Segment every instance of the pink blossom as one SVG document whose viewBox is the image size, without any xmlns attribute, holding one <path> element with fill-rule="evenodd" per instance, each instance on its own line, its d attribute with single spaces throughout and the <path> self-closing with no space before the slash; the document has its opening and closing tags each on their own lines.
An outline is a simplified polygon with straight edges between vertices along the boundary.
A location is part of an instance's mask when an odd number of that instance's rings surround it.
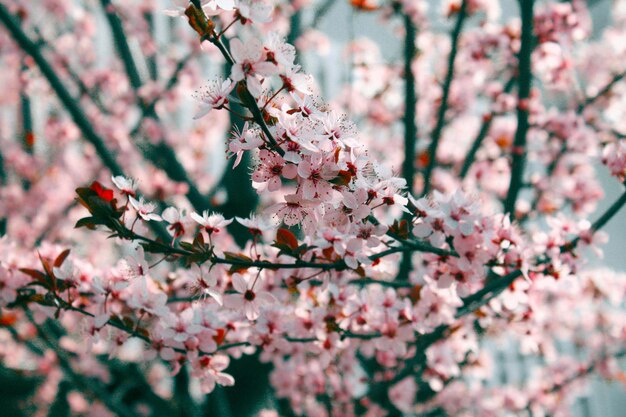
<svg viewBox="0 0 626 417">
<path fill-rule="evenodd" d="M 262 50 L 262 46 L 258 39 L 253 39 L 248 41 L 244 44 L 240 39 L 236 38 L 231 41 L 231 50 L 235 63 L 232 67 L 231 72 L 231 77 L 233 81 L 237 82 L 245 80 L 248 88 L 254 97 L 259 97 L 262 92 L 262 77 L 273 75 L 276 71 L 275 65 L 269 62 L 263 61 Z"/>
<path fill-rule="evenodd" d="M 259 316 L 261 307 L 269 305 L 277 301 L 270 292 L 255 290 L 254 288 L 257 283 L 262 284 L 258 278 L 245 277 L 238 273 L 232 274 L 232 283 L 233 287 L 238 294 L 229 295 L 225 298 L 225 302 L 228 307 L 237 310 L 242 309 L 248 320 L 256 320 Z"/>
<path fill-rule="evenodd" d="M 220 83 L 216 81 L 205 88 L 195 96 L 196 100 L 200 102 L 200 108 L 194 116 L 194 119 L 199 119 L 207 115 L 212 109 L 220 109 L 228 104 L 228 97 L 235 86 L 235 85 L 229 78 Z"/>
<path fill-rule="evenodd" d="M 142 196 L 138 201 L 131 195 L 129 195 L 129 200 L 131 204 L 136 211 L 139 216 L 146 221 L 150 221 L 151 220 L 156 221 L 160 221 L 163 219 L 155 213 L 153 213 L 156 208 L 156 204 L 150 202 L 146 202 Z"/>
<path fill-rule="evenodd" d="M 266 150 L 261 150 L 259 154 L 260 163 L 252 175 L 252 180 L 263 185 L 267 183 L 266 187 L 269 192 L 277 191 L 282 185 L 281 177 L 292 179 L 296 177 L 298 168 L 294 165 L 286 162 L 281 156 L 273 152 Z M 266 188 L 262 186 L 256 189 L 261 191 Z"/>
<path fill-rule="evenodd" d="M 221 214 L 213 213 L 209 214 L 209 211 L 205 210 L 201 215 L 193 211 L 190 215 L 191 218 L 200 225 L 203 230 L 205 230 L 210 236 L 214 233 L 219 233 L 232 223 L 233 219 L 226 220 Z"/>
<path fill-rule="evenodd" d="M 132 179 L 121 176 L 116 176 L 111 178 L 113 182 L 120 191 L 125 194 L 129 196 L 135 197 L 138 185 L 136 181 Z"/>
</svg>

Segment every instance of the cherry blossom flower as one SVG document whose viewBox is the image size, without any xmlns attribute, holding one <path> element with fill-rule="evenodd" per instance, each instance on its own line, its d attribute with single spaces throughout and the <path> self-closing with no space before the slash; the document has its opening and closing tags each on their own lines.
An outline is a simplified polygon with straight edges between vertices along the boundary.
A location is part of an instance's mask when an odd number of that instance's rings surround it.
<svg viewBox="0 0 626 417">
<path fill-rule="evenodd" d="M 146 221 L 150 221 L 151 220 L 156 221 L 160 221 L 163 219 L 157 213 L 153 213 L 156 208 L 156 204 L 150 202 L 146 202 L 142 196 L 138 201 L 131 195 L 129 195 L 129 200 L 131 204 L 136 211 L 139 216 Z"/>
<path fill-rule="evenodd" d="M 136 181 L 132 179 L 121 176 L 116 176 L 111 178 L 116 187 L 126 195 L 131 197 L 135 197 L 138 185 Z"/>
<path fill-rule="evenodd" d="M 622 182 L 626 181 L 626 140 L 623 139 L 618 142 L 612 143 L 606 146 L 603 151 L 602 161 L 609 169 L 612 175 L 616 177 Z"/>
<path fill-rule="evenodd" d="M 271 293 L 254 289 L 255 285 L 260 285 L 260 279 L 244 276 L 236 272 L 232 276 L 232 283 L 233 287 L 238 294 L 233 294 L 225 296 L 225 305 L 233 309 L 242 310 L 248 320 L 256 320 L 259 316 L 261 307 L 270 305 L 276 302 L 275 298 Z"/>
<path fill-rule="evenodd" d="M 264 0 L 239 0 L 238 11 L 242 19 L 242 24 L 265 23 L 271 21 L 271 15 L 273 7 Z"/>
<path fill-rule="evenodd" d="M 331 84 L 304 71 L 322 72 L 318 61 L 329 44 L 315 31 L 302 33 L 307 56 L 296 58 L 296 49 L 283 38 L 299 15 L 307 17 L 311 1 L 204 0 L 201 13 L 185 1 L 172 2 L 165 13 L 189 20 L 188 35 L 156 39 L 150 2 L 106 9 L 122 18 L 128 42 L 148 74 L 134 95 L 123 64 L 104 66 L 94 56 L 94 14 L 43 1 L 33 11 L 70 22 L 51 29 L 20 14 L 20 29 L 37 44 L 55 46 L 45 55 L 50 71 L 39 71 L 19 42 L 2 43 L 2 81 L 7 87 L 0 100 L 11 116 L 18 101 L 22 117 L 43 91 L 41 81 L 51 72 L 70 79 L 87 119 L 78 125 L 51 106 L 37 106 L 35 132 L 28 132 L 28 117 L 2 127 L 1 159 L 8 175 L 0 176 L 0 365 L 27 372 L 41 382 L 30 404 L 37 415 L 48 413 L 64 373 L 53 351 L 39 355 L 24 342 L 33 338 L 33 322 L 58 325 L 59 344 L 76 372 L 113 385 L 121 362 L 135 361 L 146 374 L 145 393 L 171 399 L 169 371 L 188 370 L 194 385 L 206 392 L 235 382 L 225 371 L 231 358 L 252 355 L 273 366 L 269 379 L 278 401 L 295 415 L 382 417 L 393 413 L 497 416 L 505 414 L 565 415 L 580 385 L 568 379 L 596 366 L 604 378 L 620 378 L 617 360 L 607 360 L 624 345 L 624 274 L 589 267 L 587 247 L 598 253 L 607 236 L 598 228 L 612 212 L 592 214 L 603 195 L 597 159 L 622 183 L 625 177 L 623 55 L 623 6 L 615 5 L 614 24 L 590 40 L 591 20 L 585 2 L 544 2 L 534 7 L 534 45 L 525 45 L 529 16 L 501 16 L 497 0 L 443 1 L 443 16 L 462 26 L 459 43 L 434 29 L 426 1 L 352 1 L 350 6 L 386 17 L 400 13 L 420 29 L 412 62 L 398 62 L 370 39 L 354 39 L 345 48 L 351 71 L 328 103 L 313 95 Z M 190 191 L 201 190 L 217 208 L 239 204 L 237 189 L 221 185 L 212 152 L 226 135 L 226 155 L 239 170 L 246 150 L 253 160 L 250 183 L 258 192 L 258 214 L 230 219 L 202 209 Z M 516 386 L 493 383 L 500 339 L 533 358 Z M 174 113 L 186 110 L 187 91 L 223 64 L 222 57 L 234 61 L 229 79 L 217 79 L 195 95 L 203 122 L 177 124 Z M 419 93 L 414 100 L 419 135 L 413 160 L 406 159 L 403 137 L 412 127 L 405 115 L 407 65 L 412 67 Z M 141 178 L 143 193 L 155 203 L 139 198 L 136 181 L 123 175 L 111 179 L 128 204 L 119 208 L 113 191 L 96 181 L 103 166 Z M 526 157 L 515 210 L 502 210 L 517 171 L 511 162 Z M 111 239 L 91 239 L 71 232 L 79 211 L 85 216 L 77 223 L 107 233 Z M 86 414 L 87 401 L 74 392 L 67 398 L 74 413 Z M 124 404 L 142 414 L 154 414 L 153 405 L 124 398 Z M 441 110 L 446 110 L 439 143 L 434 152 L 425 139 L 438 130 Z M 88 124 L 98 133 L 97 152 L 82 151 L 81 138 L 93 139 Z M 450 48 L 456 50 L 452 83 L 443 83 Z M 75 183 L 91 183 L 91 193 L 79 188 L 82 207 L 67 206 L 75 196 Z M 108 354 L 116 358 L 113 375 L 96 356 Z M 525 99 L 523 82 L 535 78 L 542 82 Z M 398 169 L 416 168 L 411 190 Z M 250 232 L 231 236 L 227 227 L 235 220 Z M 522 125 L 517 118 L 529 116 L 524 146 L 518 146 Z M 532 62 L 530 77 L 520 77 L 522 57 Z M 188 60 L 177 53 L 188 49 L 209 59 Z M 224 135 L 240 112 L 244 126 Z M 558 348 L 562 343 L 576 345 L 576 356 Z M 613 211 L 624 197 L 607 195 Z M 123 215 L 129 204 L 137 213 L 135 220 Z M 574 73 L 583 89 L 569 89 Z M 72 244 L 72 260 L 58 255 Z M 475 13 L 478 24 L 460 24 Z M 144 137 L 137 149 L 127 138 Z M 94 414 L 109 413 L 96 402 Z M 209 246 L 199 244 L 208 233 Z"/>
<path fill-rule="evenodd" d="M 186 0 L 169 0 L 170 4 L 168 8 L 163 10 L 163 13 L 169 16 L 174 17 L 183 17 L 184 15 L 185 9 L 189 6 L 189 2 Z"/>
<path fill-rule="evenodd" d="M 191 309 L 187 309 L 177 316 L 166 316 L 164 321 L 167 326 L 161 333 L 162 336 L 167 339 L 172 339 L 177 342 L 184 342 L 202 330 L 202 327 L 192 322 L 193 312 Z"/>
<path fill-rule="evenodd" d="M 202 7 L 204 12 L 210 15 L 214 15 L 218 13 L 218 9 L 226 11 L 234 10 L 233 9 L 235 5 L 235 0 L 204 0 L 202 3 Z M 164 10 L 163 13 L 172 17 L 185 17 L 185 11 L 189 5 L 189 0 L 170 0 L 171 6 Z"/>
<path fill-rule="evenodd" d="M 243 226 L 247 227 L 250 233 L 255 236 L 262 236 L 264 232 L 266 232 L 275 229 L 276 226 L 268 219 L 255 215 L 251 215 L 248 219 L 237 217 L 234 218 Z"/>
<path fill-rule="evenodd" d="M 56 278 L 65 282 L 71 286 L 76 286 L 79 282 L 79 278 L 76 270 L 72 261 L 68 259 L 64 261 L 60 267 L 53 267 L 53 272 Z"/>
<path fill-rule="evenodd" d="M 124 258 L 123 262 L 125 266 L 124 270 L 127 276 L 131 278 L 142 277 L 149 273 L 149 267 L 147 262 L 145 258 L 145 253 L 143 248 L 139 243 L 134 243 L 127 246 L 129 254 Z"/>
<path fill-rule="evenodd" d="M 212 356 L 205 355 L 193 360 L 191 370 L 192 368 L 192 376 L 199 378 L 201 387 L 204 393 L 209 393 L 213 391 L 218 384 L 222 386 L 232 386 L 235 382 L 232 376 L 223 372 L 229 365 L 229 359 L 226 355 L 217 354 Z"/>
<path fill-rule="evenodd" d="M 265 189 L 271 192 L 276 191 L 280 188 L 282 184 L 281 177 L 292 179 L 296 177 L 298 168 L 295 165 L 287 163 L 281 156 L 273 152 L 264 149 L 259 152 L 260 163 L 252 175 L 252 180 L 263 185 L 256 187 L 259 192 Z"/>
<path fill-rule="evenodd" d="M 288 226 L 293 226 L 299 224 L 306 224 L 311 225 L 314 221 L 312 210 L 308 206 L 308 204 L 301 199 L 301 197 L 296 194 L 286 195 L 284 203 L 279 203 L 268 208 L 268 212 L 277 214 L 275 215 Z"/>
<path fill-rule="evenodd" d="M 209 211 L 205 210 L 201 215 L 195 212 L 190 213 L 190 217 L 200 225 L 202 229 L 206 231 L 210 236 L 214 233 L 220 233 L 227 226 L 232 223 L 233 219 L 227 220 L 220 214 L 214 213 L 209 214 Z"/>
<path fill-rule="evenodd" d="M 236 82 L 245 80 L 248 88 L 254 97 L 259 97 L 262 92 L 262 86 L 261 81 L 264 76 L 270 76 L 276 72 L 276 66 L 269 62 L 263 61 L 262 50 L 262 45 L 258 39 L 254 39 L 250 40 L 244 44 L 241 40 L 234 38 L 231 44 L 231 50 L 235 63 L 232 67 L 231 72 L 231 79 Z"/>
<path fill-rule="evenodd" d="M 243 127 L 240 131 L 236 126 L 232 134 L 232 138 L 228 143 L 228 151 L 232 154 L 236 155 L 236 159 L 233 165 L 233 169 L 238 166 L 241 161 L 244 151 L 256 149 L 263 145 L 263 140 L 258 129 L 251 129 L 246 121 Z"/>
<path fill-rule="evenodd" d="M 184 235 L 186 230 L 185 226 L 186 218 L 185 214 L 181 212 L 175 207 L 169 207 L 163 211 L 161 215 L 162 219 L 168 223 L 169 223 L 168 230 L 175 240 L 176 239 Z"/>
<path fill-rule="evenodd" d="M 167 296 L 157 288 L 155 284 L 148 280 L 144 275 L 135 280 L 134 280 L 128 288 L 130 290 L 126 300 L 127 304 L 132 308 L 160 317 L 168 317 L 169 311 L 166 305 L 167 301 Z"/>
<path fill-rule="evenodd" d="M 13 273 L 13 272 L 2 265 L 2 262 L 0 262 L 0 300 L 4 303 L 11 303 L 16 300 L 17 294 L 17 289 L 23 287 L 28 282 L 26 278 L 20 274 Z"/>
<path fill-rule="evenodd" d="M 228 97 L 236 85 L 229 79 L 227 79 L 221 82 L 216 81 L 206 87 L 200 92 L 196 94 L 195 99 L 200 102 L 200 108 L 194 116 L 194 119 L 199 119 L 207 115 L 212 109 L 220 109 L 228 104 Z"/>
<path fill-rule="evenodd" d="M 230 11 L 231 9 L 232 11 L 235 6 L 235 0 L 208 0 L 210 1 L 204 3 L 202 8 L 207 7 L 215 11 L 219 8 L 225 11 Z"/>
<path fill-rule="evenodd" d="M 300 185 L 302 188 L 303 197 L 308 200 L 319 198 L 323 200 L 328 200 L 333 189 L 331 185 L 328 181 L 336 177 L 337 170 L 329 159 L 324 160 L 320 153 L 311 155 L 311 157 L 304 160 L 298 165 L 298 174 L 302 179 Z"/>
</svg>

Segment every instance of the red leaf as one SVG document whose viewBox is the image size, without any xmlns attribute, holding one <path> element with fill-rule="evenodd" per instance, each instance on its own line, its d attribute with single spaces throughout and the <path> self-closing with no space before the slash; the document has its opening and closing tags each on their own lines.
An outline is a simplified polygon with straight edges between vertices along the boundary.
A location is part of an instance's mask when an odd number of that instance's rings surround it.
<svg viewBox="0 0 626 417">
<path fill-rule="evenodd" d="M 39 258 L 41 263 L 44 268 L 44 269 L 48 276 L 53 277 L 54 277 L 53 269 L 52 268 L 48 260 L 42 257 L 40 253 L 38 253 Z"/>
<path fill-rule="evenodd" d="M 21 272 L 31 277 L 40 282 L 46 282 L 46 275 L 43 273 L 37 270 L 25 268 L 21 268 L 20 271 Z"/>
<path fill-rule="evenodd" d="M 105 188 L 105 187 L 101 185 L 98 181 L 95 181 L 91 184 L 90 189 L 97 193 L 98 196 L 104 200 L 108 202 L 112 201 L 114 197 L 114 195 L 113 190 Z"/>
<path fill-rule="evenodd" d="M 298 248 L 298 243 L 297 239 L 293 233 L 286 229 L 282 228 L 277 230 L 276 239 L 276 243 L 285 245 L 294 250 Z"/>
<path fill-rule="evenodd" d="M 55 268 L 56 267 L 60 267 L 68 256 L 70 252 L 70 249 L 66 249 L 58 255 L 53 264 Z"/>
</svg>

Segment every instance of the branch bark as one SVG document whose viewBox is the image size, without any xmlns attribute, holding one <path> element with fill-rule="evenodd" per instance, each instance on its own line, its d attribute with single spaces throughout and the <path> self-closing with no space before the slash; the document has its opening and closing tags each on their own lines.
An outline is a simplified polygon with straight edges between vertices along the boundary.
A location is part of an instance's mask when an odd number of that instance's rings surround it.
<svg viewBox="0 0 626 417">
<path fill-rule="evenodd" d="M 404 57 L 405 101 L 404 128 L 404 143 L 405 153 L 402 168 L 402 174 L 407 184 L 407 188 L 410 193 L 413 193 L 414 187 L 415 167 L 417 135 L 416 117 L 417 99 L 415 85 L 415 76 L 412 69 L 412 65 L 416 52 L 416 28 L 409 15 L 405 14 L 404 19 L 405 34 Z M 412 267 L 412 253 L 404 253 L 402 259 L 398 273 L 397 280 L 402 281 L 408 280 Z M 410 222 L 412 216 L 406 212 L 403 219 Z"/>
<path fill-rule="evenodd" d="M 517 125 L 512 152 L 513 156 L 511 170 L 511 176 L 509 188 L 504 204 L 504 209 L 505 213 L 511 213 L 515 218 L 515 207 L 519 193 L 522 187 L 526 158 L 526 145 L 527 135 L 529 128 L 529 118 L 528 100 L 530 95 L 532 80 L 532 74 L 531 57 L 533 48 L 534 4 L 534 0 L 519 0 L 522 23 L 521 45 L 518 57 L 518 84 Z"/>
<path fill-rule="evenodd" d="M 454 76 L 455 61 L 458 50 L 458 45 L 463 25 L 467 15 L 467 0 L 463 0 L 459 9 L 456 23 L 451 36 L 451 49 L 448 61 L 447 73 L 445 78 L 440 106 L 438 112 L 436 125 L 431 136 L 431 142 L 428 149 L 429 160 L 424 175 L 424 187 L 422 196 L 427 194 L 431 188 L 431 176 L 437 162 L 436 154 L 445 123 L 445 118 L 448 107 L 448 100 L 451 86 Z"/>
</svg>

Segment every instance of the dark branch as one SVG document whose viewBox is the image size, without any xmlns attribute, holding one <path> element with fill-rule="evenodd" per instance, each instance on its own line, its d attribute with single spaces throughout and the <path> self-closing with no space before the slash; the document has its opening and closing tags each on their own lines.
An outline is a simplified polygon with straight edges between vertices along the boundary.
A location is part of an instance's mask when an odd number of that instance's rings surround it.
<svg viewBox="0 0 626 417">
<path fill-rule="evenodd" d="M 517 126 L 512 151 L 513 157 L 512 161 L 510 185 L 504 204 L 504 209 L 505 213 L 511 213 L 514 218 L 515 207 L 519 192 L 522 187 L 523 177 L 526 159 L 526 145 L 527 135 L 529 128 L 529 113 L 528 102 L 530 95 L 532 79 L 532 74 L 531 57 L 533 48 L 534 0 L 519 0 L 522 22 L 521 46 L 518 56 L 518 83 Z"/>
<path fill-rule="evenodd" d="M 446 77 L 444 81 L 441 102 L 438 112 L 436 124 L 431 136 L 431 142 L 428 149 L 429 160 L 424 175 L 424 187 L 422 195 L 426 195 L 431 190 L 431 176 L 437 162 L 437 151 L 439 143 L 445 124 L 445 118 L 448 107 L 448 102 L 451 85 L 454 78 L 454 73 L 455 61 L 458 50 L 458 45 L 464 22 L 467 15 L 467 0 L 463 0 L 460 8 L 455 26 L 451 34 L 451 49 L 448 61 L 447 72 Z"/>
</svg>

